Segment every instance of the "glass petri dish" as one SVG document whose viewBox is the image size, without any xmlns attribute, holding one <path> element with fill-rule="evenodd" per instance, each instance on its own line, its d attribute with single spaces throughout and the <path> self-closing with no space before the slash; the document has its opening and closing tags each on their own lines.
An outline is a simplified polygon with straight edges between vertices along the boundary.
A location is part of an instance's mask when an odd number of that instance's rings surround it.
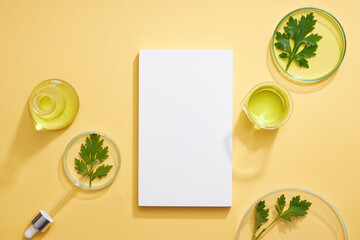
<svg viewBox="0 0 360 240">
<path fill-rule="evenodd" d="M 76 185 L 84 189 L 91 190 L 95 190 L 103 188 L 107 186 L 113 182 L 119 171 L 121 162 L 120 153 L 114 141 L 108 137 L 104 134 L 97 132 L 85 132 L 73 138 L 68 144 L 64 152 L 63 157 L 63 166 L 66 174 L 69 179 Z M 88 176 L 82 179 L 82 176 L 78 174 L 75 168 L 75 158 L 80 159 L 79 153 L 81 145 L 85 143 L 86 138 L 94 133 L 100 135 L 100 140 L 104 139 L 103 143 L 103 147 L 108 146 L 108 158 L 104 162 L 100 164 L 111 165 L 113 166 L 109 172 L 107 176 L 100 179 L 95 177 L 91 184 L 91 188 L 89 185 L 89 178 Z"/>
<path fill-rule="evenodd" d="M 245 215 L 241 222 L 238 233 L 238 240 L 251 240 L 254 227 L 254 208 L 257 203 L 262 200 L 265 200 L 266 208 L 269 208 L 269 221 L 264 224 L 257 232 L 257 234 L 261 231 L 264 225 L 266 226 L 275 218 L 276 214 L 274 205 L 276 202 L 278 197 L 284 194 L 286 199 L 286 204 L 285 208 L 286 210 L 292 197 L 299 195 L 301 200 L 306 200 L 312 203 L 311 207 L 309 208 L 308 213 L 305 217 L 300 217 L 289 222 L 281 219 L 279 220 L 259 238 L 259 240 L 276 239 L 280 240 L 285 239 L 299 240 L 308 239 L 345 240 L 349 239 L 345 224 L 339 213 L 331 203 L 321 196 L 313 192 L 307 190 L 294 188 L 289 188 L 287 189 L 283 189 L 272 192 L 262 197 L 252 205 Z"/>
<path fill-rule="evenodd" d="M 290 79 L 304 83 L 313 83 L 321 80 L 329 76 L 338 69 L 344 57 L 346 50 L 346 39 L 344 31 L 341 25 L 337 19 L 329 13 L 323 10 L 315 8 L 302 8 L 293 11 L 286 15 L 278 24 L 272 37 L 271 47 L 272 57 L 278 69 Z M 315 21 L 316 20 L 315 28 L 311 33 L 322 35 L 322 39 L 318 43 L 318 48 L 316 52 L 316 56 L 309 58 L 305 58 L 308 60 L 309 68 L 300 67 L 297 62 L 293 61 L 287 71 L 285 71 L 287 63 L 287 59 L 280 58 L 279 55 L 284 52 L 278 49 L 274 45 L 277 41 L 275 37 L 277 32 L 283 33 L 285 24 L 291 16 L 299 21 L 302 15 L 313 13 Z"/>
</svg>

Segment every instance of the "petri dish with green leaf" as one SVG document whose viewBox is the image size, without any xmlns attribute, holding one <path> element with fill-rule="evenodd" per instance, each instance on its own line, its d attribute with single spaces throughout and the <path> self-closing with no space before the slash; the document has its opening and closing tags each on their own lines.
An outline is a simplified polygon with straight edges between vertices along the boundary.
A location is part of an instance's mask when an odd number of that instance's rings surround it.
<svg viewBox="0 0 360 240">
<path fill-rule="evenodd" d="M 120 167 L 120 153 L 117 146 L 114 141 L 104 134 L 97 132 L 85 132 L 75 137 L 70 141 L 65 150 L 63 156 L 63 167 L 68 178 L 77 186 L 89 190 L 95 190 L 103 188 L 113 182 L 119 171 Z"/>
<path fill-rule="evenodd" d="M 25 238 L 30 239 L 39 231 L 43 232 L 47 230 L 50 224 L 54 222 L 53 217 L 64 201 L 79 187 L 89 190 L 94 190 L 101 189 L 110 185 L 115 180 L 120 168 L 120 153 L 114 141 L 104 134 L 97 132 L 85 132 L 77 136 L 70 141 L 65 150 L 63 156 L 63 167 L 68 178 L 73 182 L 61 197 L 45 212 L 42 208 L 39 212 L 33 219 L 29 227 L 24 234 Z"/>
<path fill-rule="evenodd" d="M 348 240 L 348 235 L 345 223 L 339 212 L 328 200 L 316 193 L 308 190 L 296 188 L 289 188 L 273 191 L 263 196 L 254 203 L 245 214 L 240 224 L 238 232 L 238 240 L 253 240 L 290 239 L 294 240 L 315 239 L 338 240 Z"/>
<path fill-rule="evenodd" d="M 344 31 L 339 21 L 331 14 L 323 10 L 315 8 L 302 8 L 293 11 L 286 15 L 278 24 L 272 37 L 271 46 L 272 57 L 277 67 L 284 75 L 292 80 L 298 81 L 304 83 L 313 83 L 325 79 L 334 73 L 338 68 L 342 62 L 346 51 L 346 39 Z"/>
</svg>

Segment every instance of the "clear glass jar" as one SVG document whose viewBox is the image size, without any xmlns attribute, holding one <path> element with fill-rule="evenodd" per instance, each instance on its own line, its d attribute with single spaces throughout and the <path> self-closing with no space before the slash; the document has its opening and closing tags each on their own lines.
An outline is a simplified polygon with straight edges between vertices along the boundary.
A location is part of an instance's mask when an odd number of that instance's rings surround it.
<svg viewBox="0 0 360 240">
<path fill-rule="evenodd" d="M 270 130 L 278 128 L 288 121 L 292 112 L 293 105 L 291 96 L 289 92 L 284 88 L 280 85 L 275 83 L 270 82 L 266 82 L 258 85 L 253 88 L 244 99 L 242 103 L 242 107 L 248 118 L 255 126 L 257 128 L 266 129 Z"/>
</svg>

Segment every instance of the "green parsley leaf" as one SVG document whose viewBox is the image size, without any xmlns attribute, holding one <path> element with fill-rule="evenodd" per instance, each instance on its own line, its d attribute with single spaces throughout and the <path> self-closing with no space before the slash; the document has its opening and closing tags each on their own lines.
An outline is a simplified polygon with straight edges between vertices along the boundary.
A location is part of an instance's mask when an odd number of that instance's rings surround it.
<svg viewBox="0 0 360 240">
<path fill-rule="evenodd" d="M 81 159 L 75 158 L 75 168 L 78 174 L 85 176 L 89 176 L 89 185 L 91 188 L 91 183 L 94 179 L 98 178 L 100 179 L 107 176 L 113 165 L 103 165 L 96 167 L 98 163 L 102 163 L 109 157 L 108 152 L 108 146 L 103 147 L 104 140 L 100 138 L 99 134 L 94 133 L 87 137 L 86 136 L 85 144 L 81 144 L 79 155 Z"/>
<path fill-rule="evenodd" d="M 308 34 L 314 30 L 317 20 L 314 20 L 314 16 L 313 13 L 310 13 L 305 16 L 301 16 L 301 18 L 299 22 L 291 16 L 290 17 L 284 28 L 284 33 L 277 32 L 275 37 L 278 42 L 274 44 L 277 49 L 285 51 L 279 55 L 280 58 L 289 59 L 285 70 L 287 71 L 289 67 L 293 60 L 297 61 L 301 67 L 309 68 L 308 61 L 304 58 L 309 58 L 315 56 L 315 53 L 318 47 L 317 42 L 323 37 L 317 34 Z M 290 37 L 293 41 L 293 49 L 291 49 L 290 42 Z M 300 46 L 304 47 L 299 52 Z"/>
<path fill-rule="evenodd" d="M 109 172 L 113 166 L 111 165 L 102 165 L 98 167 L 94 173 L 94 175 L 100 179 L 103 177 L 107 176 Z"/>
<path fill-rule="evenodd" d="M 269 220 L 268 217 L 269 213 L 269 209 L 265 209 L 266 205 L 265 206 L 265 201 L 260 201 L 255 207 L 255 231 L 261 227 L 263 223 L 267 222 Z"/>
<path fill-rule="evenodd" d="M 289 37 L 284 33 L 282 34 L 279 32 L 276 33 L 276 39 L 280 42 L 275 43 L 276 48 L 277 48 L 284 51 L 289 52 L 291 51 L 290 43 L 289 41 Z"/>
<path fill-rule="evenodd" d="M 255 226 L 253 232 L 252 240 L 258 240 L 262 234 L 272 226 L 276 222 L 281 218 L 285 220 L 290 221 L 295 217 L 304 216 L 307 214 L 307 211 L 312 204 L 306 200 L 300 200 L 300 196 L 293 197 L 288 208 L 285 212 L 284 209 L 286 202 L 284 194 L 277 198 L 277 202 L 274 206 L 276 211 L 279 215 L 271 221 L 271 223 L 266 226 L 262 227 L 262 223 L 269 221 L 268 216 L 269 209 L 265 209 L 265 201 L 260 201 L 255 207 Z M 263 227 L 259 234 L 256 235 L 257 230 Z"/>
<path fill-rule="evenodd" d="M 86 148 L 84 144 L 82 144 L 80 150 L 79 156 L 88 164 L 91 164 L 91 152 L 87 147 Z"/>
<path fill-rule="evenodd" d="M 87 166 L 86 162 L 83 161 L 76 158 L 75 159 L 75 169 L 76 169 L 78 174 L 85 176 L 86 176 L 88 172 L 87 171 Z"/>
<path fill-rule="evenodd" d="M 311 46 L 317 46 L 317 43 L 316 42 L 320 40 L 323 37 L 318 35 L 318 34 L 312 34 L 310 35 L 303 40 L 304 43 Z"/>
<path fill-rule="evenodd" d="M 311 203 L 306 200 L 304 200 L 300 201 L 300 196 L 296 196 L 295 198 L 294 196 L 290 202 L 289 208 L 284 212 L 281 214 L 278 215 L 285 220 L 290 221 L 292 217 L 305 216 L 307 213 L 307 211 L 311 205 Z"/>
<path fill-rule="evenodd" d="M 283 211 L 284 207 L 286 203 L 284 194 L 283 194 L 278 198 L 277 199 L 277 205 L 275 205 L 275 208 L 278 214 L 281 215 Z"/>
<path fill-rule="evenodd" d="M 99 152 L 97 153 L 96 158 L 97 159 L 101 162 L 102 162 L 106 159 L 107 159 L 109 155 L 108 154 L 108 148 L 107 146 L 104 148 L 100 148 Z"/>
</svg>

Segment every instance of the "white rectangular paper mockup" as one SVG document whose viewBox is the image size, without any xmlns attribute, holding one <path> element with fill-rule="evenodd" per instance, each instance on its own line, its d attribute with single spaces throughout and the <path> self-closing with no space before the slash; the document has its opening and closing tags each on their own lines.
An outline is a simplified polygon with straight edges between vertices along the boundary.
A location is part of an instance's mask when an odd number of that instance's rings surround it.
<svg viewBox="0 0 360 240">
<path fill-rule="evenodd" d="M 233 54 L 231 50 L 140 50 L 139 57 L 139 120 L 138 153 L 138 206 L 179 206 L 228 207 L 232 205 L 232 156 L 233 68 Z"/>
</svg>

